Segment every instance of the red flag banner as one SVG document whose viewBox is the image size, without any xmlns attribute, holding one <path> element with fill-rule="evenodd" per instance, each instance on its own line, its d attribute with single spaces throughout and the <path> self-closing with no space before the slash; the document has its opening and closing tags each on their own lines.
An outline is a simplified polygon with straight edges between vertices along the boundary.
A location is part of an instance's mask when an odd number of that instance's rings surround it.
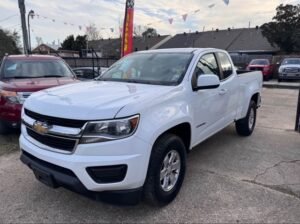
<svg viewBox="0 0 300 224">
<path fill-rule="evenodd" d="M 133 28 L 134 10 L 134 0 L 126 0 L 125 16 L 124 21 L 123 29 L 122 44 L 122 57 L 125 56 L 133 51 Z"/>
</svg>

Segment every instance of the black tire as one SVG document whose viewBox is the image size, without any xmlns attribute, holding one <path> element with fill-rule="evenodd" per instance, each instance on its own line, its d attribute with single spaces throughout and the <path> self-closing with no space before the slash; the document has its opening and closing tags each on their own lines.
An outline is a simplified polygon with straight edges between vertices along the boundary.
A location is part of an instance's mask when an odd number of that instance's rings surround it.
<svg viewBox="0 0 300 224">
<path fill-rule="evenodd" d="M 278 78 L 278 82 L 282 82 L 282 79 Z"/>
<path fill-rule="evenodd" d="M 255 101 L 251 100 L 248 111 L 246 117 L 237 121 L 236 122 L 235 124 L 237 133 L 242 136 L 249 136 L 253 133 L 255 126 L 256 122 L 257 108 Z M 253 115 L 254 117 L 252 117 Z M 252 119 L 253 118 L 253 121 Z M 251 119 L 251 122 L 250 120 Z"/>
<path fill-rule="evenodd" d="M 156 142 L 153 147 L 148 169 L 147 177 L 144 186 L 144 197 L 145 201 L 152 205 L 159 206 L 164 206 L 173 201 L 179 192 L 183 182 L 185 174 L 186 164 L 186 148 L 182 140 L 176 135 L 167 133 L 160 137 Z M 177 181 L 175 181 L 174 187 L 169 190 L 170 191 L 165 191 L 161 185 L 161 172 L 164 167 L 164 159 L 170 154 L 176 152 L 180 159 L 180 166 L 178 174 Z M 168 183 L 171 183 L 171 179 L 168 179 Z M 175 175 L 172 171 L 171 174 Z"/>
</svg>

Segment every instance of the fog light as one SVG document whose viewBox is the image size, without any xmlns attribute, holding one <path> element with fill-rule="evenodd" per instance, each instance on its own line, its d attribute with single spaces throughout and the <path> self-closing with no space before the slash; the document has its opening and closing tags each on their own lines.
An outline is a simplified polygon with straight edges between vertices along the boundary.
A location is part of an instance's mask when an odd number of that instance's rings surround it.
<svg viewBox="0 0 300 224">
<path fill-rule="evenodd" d="M 95 182 L 100 183 L 114 183 L 123 181 L 126 175 L 127 171 L 127 165 L 118 165 L 114 166 L 108 166 L 94 167 L 90 167 L 86 168 L 86 169 L 88 173 Z"/>
</svg>

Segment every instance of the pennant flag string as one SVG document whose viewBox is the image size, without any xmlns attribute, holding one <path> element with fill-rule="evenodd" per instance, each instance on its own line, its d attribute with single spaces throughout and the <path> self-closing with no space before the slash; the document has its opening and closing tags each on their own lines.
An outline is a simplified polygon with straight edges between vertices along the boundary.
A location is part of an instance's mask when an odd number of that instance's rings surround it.
<svg viewBox="0 0 300 224">
<path fill-rule="evenodd" d="M 65 25 L 76 26 L 81 31 L 82 31 L 84 26 L 87 31 L 89 28 L 89 26 L 83 25 L 77 25 L 73 23 L 69 23 L 64 21 L 60 21 Z M 42 18 L 44 19 L 48 19 L 55 23 L 56 21 L 57 23 L 57 20 L 53 18 L 48 18 L 50 17 L 43 16 L 39 14 L 35 14 L 34 16 L 38 19 Z M 109 31 L 114 32 L 115 30 L 114 28 L 110 27 L 101 27 L 100 30 L 111 30 Z"/>
<path fill-rule="evenodd" d="M 197 9 L 192 11 L 191 11 L 181 15 L 183 21 L 186 22 L 188 17 L 189 17 L 189 15 L 198 13 L 202 10 L 201 9 Z M 160 21 L 153 22 L 146 24 L 147 26 L 151 26 L 155 24 L 164 22 L 164 20 L 158 20 Z M 172 17 L 167 19 L 168 22 L 171 26 L 174 22 L 176 20 Z M 214 3 L 213 3 L 207 6 L 210 9 L 214 8 L 217 4 L 217 2 L 216 2 Z M 222 0 L 227 6 L 229 5 L 229 1 L 231 0 Z"/>
</svg>

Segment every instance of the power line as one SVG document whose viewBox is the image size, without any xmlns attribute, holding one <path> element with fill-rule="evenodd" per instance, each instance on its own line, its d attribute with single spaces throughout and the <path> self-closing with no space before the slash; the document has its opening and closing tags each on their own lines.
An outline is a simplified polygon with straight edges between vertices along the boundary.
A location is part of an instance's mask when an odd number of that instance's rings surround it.
<svg viewBox="0 0 300 224">
<path fill-rule="evenodd" d="M 2 22 L 10 19 L 16 16 L 18 16 L 18 14 L 14 14 L 14 15 L 9 16 L 0 20 L 0 22 Z"/>
</svg>

